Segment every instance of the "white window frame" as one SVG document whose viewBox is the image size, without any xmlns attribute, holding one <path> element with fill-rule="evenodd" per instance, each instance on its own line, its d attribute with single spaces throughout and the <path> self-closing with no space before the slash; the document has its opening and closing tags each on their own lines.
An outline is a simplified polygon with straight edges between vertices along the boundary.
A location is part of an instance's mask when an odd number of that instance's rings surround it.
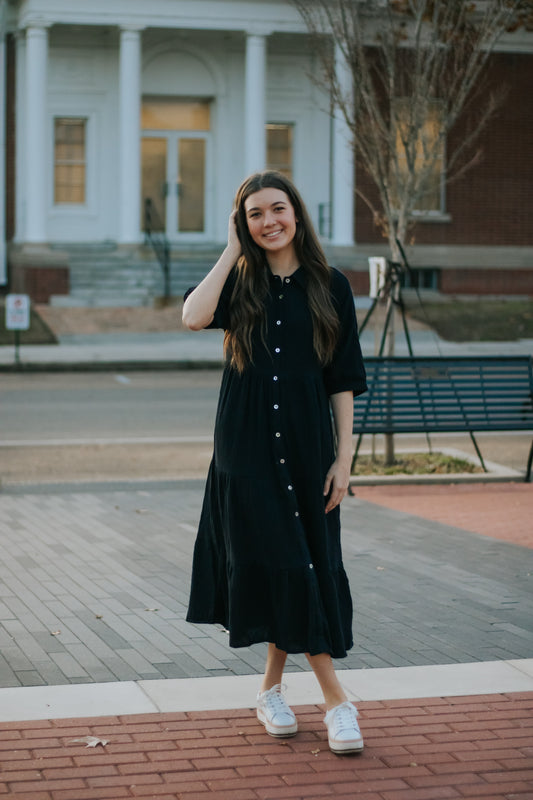
<svg viewBox="0 0 533 800">
<path fill-rule="evenodd" d="M 93 109 L 55 106 L 50 112 L 49 119 L 49 213 L 52 217 L 68 216 L 87 217 L 94 217 L 98 216 L 97 205 L 97 158 L 96 137 L 95 133 L 98 126 L 98 112 Z M 56 203 L 54 198 L 55 188 L 55 120 L 59 118 L 82 119 L 86 121 L 85 160 L 86 167 L 85 176 L 85 203 Z"/>
</svg>

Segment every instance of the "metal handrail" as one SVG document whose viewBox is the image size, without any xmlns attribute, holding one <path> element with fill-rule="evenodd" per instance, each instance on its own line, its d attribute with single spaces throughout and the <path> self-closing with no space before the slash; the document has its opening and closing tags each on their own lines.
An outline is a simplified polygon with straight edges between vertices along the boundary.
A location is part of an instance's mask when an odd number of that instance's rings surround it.
<svg viewBox="0 0 533 800">
<path fill-rule="evenodd" d="M 170 244 L 164 232 L 163 225 L 151 198 L 148 197 L 144 199 L 144 225 L 145 243 L 151 246 L 162 269 L 164 282 L 164 296 L 166 300 L 171 297 L 170 272 Z"/>
</svg>

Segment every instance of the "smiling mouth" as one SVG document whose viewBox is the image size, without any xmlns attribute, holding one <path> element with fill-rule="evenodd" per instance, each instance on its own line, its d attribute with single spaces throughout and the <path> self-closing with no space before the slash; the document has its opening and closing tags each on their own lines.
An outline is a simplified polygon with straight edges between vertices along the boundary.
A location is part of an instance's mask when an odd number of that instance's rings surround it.
<svg viewBox="0 0 533 800">
<path fill-rule="evenodd" d="M 264 234 L 264 237 L 267 238 L 272 238 L 282 233 L 284 231 L 281 229 L 276 231 L 275 231 Z"/>
</svg>

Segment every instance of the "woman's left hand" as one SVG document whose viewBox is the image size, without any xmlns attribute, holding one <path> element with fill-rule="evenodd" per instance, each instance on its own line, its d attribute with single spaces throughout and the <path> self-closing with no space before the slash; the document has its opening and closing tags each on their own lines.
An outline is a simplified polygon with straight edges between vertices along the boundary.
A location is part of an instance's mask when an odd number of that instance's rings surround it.
<svg viewBox="0 0 533 800">
<path fill-rule="evenodd" d="M 350 474 L 350 464 L 342 462 L 338 459 L 335 459 L 326 476 L 324 487 L 324 497 L 329 496 L 324 512 L 328 513 L 341 503 L 342 499 L 346 496 L 348 490 Z"/>
</svg>

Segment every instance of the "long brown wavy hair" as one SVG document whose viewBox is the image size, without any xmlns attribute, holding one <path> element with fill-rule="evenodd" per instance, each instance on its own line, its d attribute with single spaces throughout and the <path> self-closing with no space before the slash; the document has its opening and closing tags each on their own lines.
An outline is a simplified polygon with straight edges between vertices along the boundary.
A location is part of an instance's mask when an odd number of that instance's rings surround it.
<svg viewBox="0 0 533 800">
<path fill-rule="evenodd" d="M 331 271 L 301 196 L 291 181 L 281 173 L 274 171 L 266 171 L 252 175 L 244 181 L 237 192 L 234 203 L 236 210 L 236 227 L 242 247 L 242 254 L 236 265 L 236 280 L 230 303 L 230 330 L 225 333 L 224 347 L 229 363 L 241 373 L 252 360 L 252 331 L 259 324 L 264 343 L 266 326 L 264 302 L 269 290 L 269 267 L 265 251 L 254 242 L 249 232 L 245 210 L 245 202 L 249 196 L 265 188 L 279 189 L 286 194 L 294 210 L 297 223 L 293 242 L 299 265 L 306 271 L 308 302 L 313 324 L 313 345 L 320 364 L 326 365 L 331 361 L 337 341 L 339 329 L 339 320 L 331 299 L 330 290 Z"/>
</svg>

